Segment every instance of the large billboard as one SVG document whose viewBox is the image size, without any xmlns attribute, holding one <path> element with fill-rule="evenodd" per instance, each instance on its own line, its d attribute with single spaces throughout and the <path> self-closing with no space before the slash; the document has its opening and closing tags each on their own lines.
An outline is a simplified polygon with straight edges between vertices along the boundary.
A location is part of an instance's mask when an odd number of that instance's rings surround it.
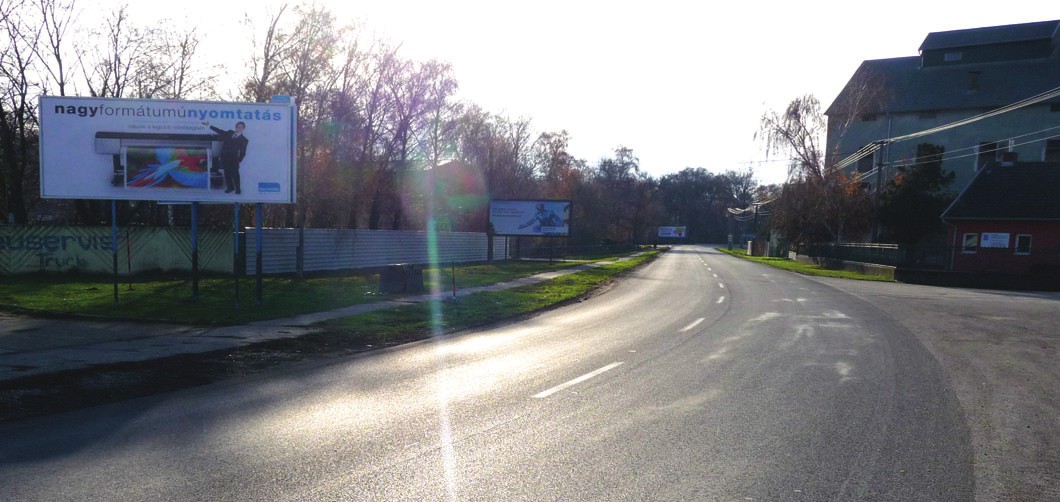
<svg viewBox="0 0 1060 502">
<path fill-rule="evenodd" d="M 39 109 L 41 138 L 40 155 L 41 196 L 45 198 L 80 199 L 154 200 L 180 202 L 238 202 L 293 203 L 296 197 L 295 136 L 296 112 L 291 103 L 248 103 L 141 100 L 42 96 Z"/>
<path fill-rule="evenodd" d="M 658 227 L 658 237 L 663 238 L 683 238 L 687 237 L 686 227 L 682 226 L 667 226 L 663 227 Z"/>
<path fill-rule="evenodd" d="M 566 237 L 570 235 L 571 201 L 567 200 L 490 200 L 489 222 L 495 235 L 508 236 L 559 236 Z"/>
</svg>

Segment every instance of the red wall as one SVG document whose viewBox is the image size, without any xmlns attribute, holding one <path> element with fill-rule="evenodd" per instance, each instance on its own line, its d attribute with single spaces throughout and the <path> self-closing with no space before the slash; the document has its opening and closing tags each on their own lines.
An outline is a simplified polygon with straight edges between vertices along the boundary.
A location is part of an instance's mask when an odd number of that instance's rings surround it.
<svg viewBox="0 0 1060 502">
<path fill-rule="evenodd" d="M 1029 274 L 1036 265 L 1060 266 L 1060 221 L 1040 222 L 968 221 L 952 222 L 949 228 L 949 241 L 955 248 L 953 252 L 953 270 L 963 272 L 998 272 L 1020 274 Z M 982 233 L 1009 233 L 1009 248 L 984 248 L 980 246 L 975 253 L 964 253 L 962 249 L 963 237 L 967 233 L 978 233 L 980 244 Z M 1019 234 L 1028 234 L 1032 236 L 1030 255 L 1019 255 L 1015 253 L 1016 239 Z"/>
</svg>

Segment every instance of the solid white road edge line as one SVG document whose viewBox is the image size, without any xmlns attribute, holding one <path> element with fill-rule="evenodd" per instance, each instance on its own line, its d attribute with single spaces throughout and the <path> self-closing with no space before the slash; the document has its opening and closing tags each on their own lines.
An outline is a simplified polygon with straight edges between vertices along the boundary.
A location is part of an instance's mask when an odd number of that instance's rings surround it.
<svg viewBox="0 0 1060 502">
<path fill-rule="evenodd" d="M 686 332 L 692 329 L 701 323 L 706 319 L 704 318 L 700 318 L 691 323 L 691 324 L 680 330 L 680 332 Z"/>
<path fill-rule="evenodd" d="M 616 362 L 611 364 L 552 388 L 532 396 L 539 399 L 548 397 L 560 391 L 583 382 L 619 366 L 625 363 L 622 362 Z"/>
</svg>

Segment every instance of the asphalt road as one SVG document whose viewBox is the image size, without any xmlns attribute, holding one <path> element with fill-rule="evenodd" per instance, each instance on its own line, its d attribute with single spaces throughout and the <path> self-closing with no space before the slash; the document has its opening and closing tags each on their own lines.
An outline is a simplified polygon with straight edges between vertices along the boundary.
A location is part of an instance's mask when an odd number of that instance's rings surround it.
<svg viewBox="0 0 1060 502">
<path fill-rule="evenodd" d="M 940 313 L 953 306 L 933 291 L 899 285 L 846 284 L 811 279 L 729 257 L 705 247 L 685 246 L 666 253 L 599 296 L 516 323 L 427 341 L 359 357 L 299 367 L 254 378 L 0 426 L 0 500 L 916 500 L 975 500 L 1026 485 L 1019 476 L 1006 480 L 1006 455 L 1020 455 L 1002 443 L 1009 439 L 1042 440 L 1055 447 L 1055 429 L 1028 433 L 1017 423 L 1006 434 L 982 435 L 996 420 L 965 400 L 976 393 L 974 378 L 963 376 L 962 358 L 941 353 L 954 349 L 917 331 L 947 317 L 920 311 L 924 293 Z M 1057 470 L 1046 452 L 1023 467 Z M 1043 297 L 1019 316 L 1039 308 L 1056 310 L 1056 298 Z M 1056 483 L 1046 480 L 1025 495 L 1056 493 Z M 1056 424 L 1055 412 L 1033 426 Z M 1048 413 L 1048 401 L 1035 410 Z"/>
</svg>

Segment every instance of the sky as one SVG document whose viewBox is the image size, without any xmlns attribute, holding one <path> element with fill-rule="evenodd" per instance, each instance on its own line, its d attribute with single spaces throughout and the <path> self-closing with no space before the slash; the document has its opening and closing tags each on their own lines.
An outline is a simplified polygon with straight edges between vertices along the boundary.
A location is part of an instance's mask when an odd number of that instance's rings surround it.
<svg viewBox="0 0 1060 502">
<path fill-rule="evenodd" d="M 333 11 L 341 22 L 358 22 L 364 36 L 402 45 L 399 54 L 414 60 L 436 59 L 451 64 L 460 88 L 457 96 L 498 115 L 530 119 L 534 132 L 568 131 L 571 154 L 593 165 L 621 146 L 631 148 L 643 171 L 657 178 L 690 167 L 702 167 L 713 173 L 752 170 L 760 183 L 783 183 L 787 165 L 784 155 L 767 155 L 756 135 L 762 114 L 783 108 L 794 98 L 811 93 L 827 108 L 863 60 L 915 56 L 925 36 L 931 32 L 1060 19 L 1060 2 L 1039 0 L 977 1 L 894 0 L 885 4 L 822 0 L 717 2 L 661 0 L 537 0 L 529 3 L 500 0 L 420 0 L 384 1 L 343 0 L 317 2 Z M 192 20 L 205 35 L 200 50 L 229 52 L 249 61 L 251 34 L 237 21 L 249 16 L 260 33 L 282 1 L 230 2 L 187 0 L 166 9 L 166 17 Z M 134 18 L 158 16 L 156 1 L 128 0 Z M 228 68 L 231 75 L 245 75 L 246 68 Z"/>
</svg>

